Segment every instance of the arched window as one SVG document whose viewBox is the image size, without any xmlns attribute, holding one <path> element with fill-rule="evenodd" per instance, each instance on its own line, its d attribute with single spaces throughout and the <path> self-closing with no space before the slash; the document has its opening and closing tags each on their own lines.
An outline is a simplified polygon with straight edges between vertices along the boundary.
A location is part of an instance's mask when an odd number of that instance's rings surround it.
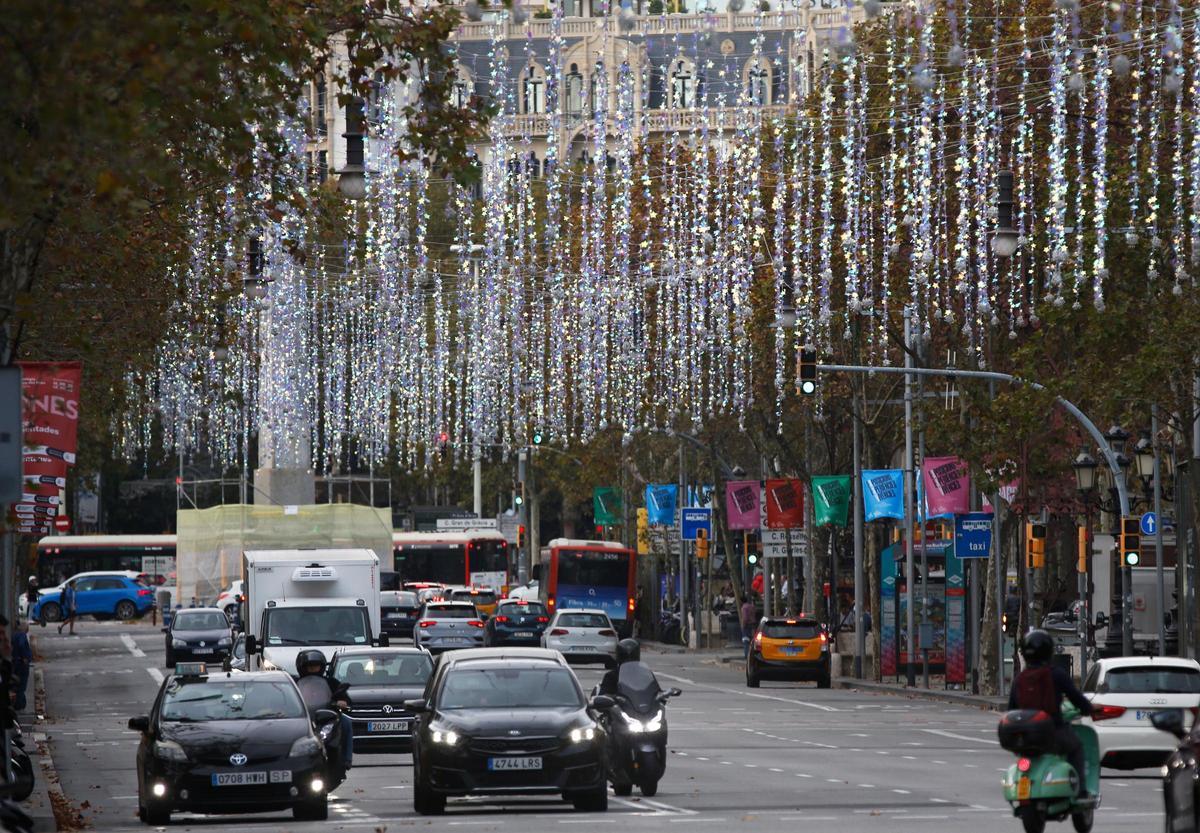
<svg viewBox="0 0 1200 833">
<path fill-rule="evenodd" d="M 697 81 L 694 65 L 686 59 L 680 58 L 672 63 L 670 72 L 671 108 L 676 109 L 690 109 L 696 106 Z"/>
<path fill-rule="evenodd" d="M 582 113 L 583 107 L 583 78 L 576 64 L 571 64 L 565 79 L 566 103 L 566 113 L 576 115 Z"/>
<path fill-rule="evenodd" d="M 530 151 L 526 160 L 526 173 L 531 178 L 537 178 L 541 176 L 541 164 L 534 152 Z"/>
<path fill-rule="evenodd" d="M 526 69 L 523 75 L 522 94 L 522 114 L 541 114 L 545 112 L 546 104 L 545 98 L 546 78 L 544 70 L 536 64 L 531 64 Z"/>
<path fill-rule="evenodd" d="M 470 106 L 472 97 L 474 92 L 474 84 L 472 79 L 468 72 L 460 65 L 457 69 L 457 76 L 451 93 L 452 105 L 458 108 L 466 108 Z"/>
<path fill-rule="evenodd" d="M 749 102 L 755 105 L 765 106 L 771 104 L 772 99 L 771 95 L 772 91 L 771 80 L 772 74 L 769 60 L 763 56 L 756 61 L 751 61 L 747 66 L 745 74 L 745 88 Z"/>
<path fill-rule="evenodd" d="M 607 76 L 603 62 L 597 62 L 592 72 L 590 88 L 589 105 L 590 110 L 593 114 L 607 112 L 608 108 Z"/>
</svg>

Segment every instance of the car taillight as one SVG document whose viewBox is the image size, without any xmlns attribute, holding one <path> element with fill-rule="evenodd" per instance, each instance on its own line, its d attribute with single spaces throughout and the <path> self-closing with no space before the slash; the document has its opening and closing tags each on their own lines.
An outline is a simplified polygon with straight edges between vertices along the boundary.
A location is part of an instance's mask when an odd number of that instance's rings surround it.
<svg viewBox="0 0 1200 833">
<path fill-rule="evenodd" d="M 426 628 L 434 626 L 438 623 L 433 620 L 425 620 L 418 623 L 421 628 Z"/>
<path fill-rule="evenodd" d="M 1094 721 L 1099 721 L 1117 718 L 1122 716 L 1126 711 L 1125 707 L 1110 705 L 1096 705 L 1094 703 L 1091 716 Z"/>
<path fill-rule="evenodd" d="M 761 646 L 763 636 L 761 631 L 755 632 L 754 641 L 756 646 Z"/>
<path fill-rule="evenodd" d="M 563 628 L 556 628 L 551 630 L 550 635 L 553 636 L 559 636 L 568 635 L 569 631 Z"/>
<path fill-rule="evenodd" d="M 1026 773 L 1031 769 L 1031 759 L 1024 757 L 1018 759 L 1017 766 L 1018 772 Z"/>
<path fill-rule="evenodd" d="M 494 617 L 494 621 L 498 623 L 505 623 L 509 621 L 509 616 L 502 615 Z"/>
<path fill-rule="evenodd" d="M 633 611 L 635 607 L 636 600 L 633 598 L 628 598 L 628 610 Z"/>
<path fill-rule="evenodd" d="M 153 595 L 153 591 L 149 589 L 140 589 L 138 592 L 138 596 L 149 596 Z"/>
<path fill-rule="evenodd" d="M 538 616 L 536 622 L 544 624 L 549 622 L 549 617 L 543 616 Z"/>
<path fill-rule="evenodd" d="M 598 632 L 598 635 L 606 637 L 614 637 L 617 635 L 615 631 L 610 629 L 603 629 Z"/>
<path fill-rule="evenodd" d="M 828 642 L 828 636 L 823 631 L 819 636 L 821 642 L 824 643 Z"/>
<path fill-rule="evenodd" d="M 467 623 L 469 626 L 477 628 L 484 628 L 484 623 L 479 620 L 469 620 Z"/>
</svg>

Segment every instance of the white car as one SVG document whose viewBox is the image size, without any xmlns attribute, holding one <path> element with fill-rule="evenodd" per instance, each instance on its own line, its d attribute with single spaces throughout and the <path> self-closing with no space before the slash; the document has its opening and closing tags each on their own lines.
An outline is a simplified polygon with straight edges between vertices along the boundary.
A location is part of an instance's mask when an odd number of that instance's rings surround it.
<svg viewBox="0 0 1200 833">
<path fill-rule="evenodd" d="M 559 651 L 571 662 L 601 662 L 608 666 L 615 666 L 618 636 L 610 619 L 604 611 L 596 609 L 568 608 L 557 611 L 541 637 L 541 647 Z"/>
<path fill-rule="evenodd" d="M 1200 664 L 1192 659 L 1138 656 L 1101 659 L 1092 668 L 1084 684 L 1083 693 L 1092 702 L 1093 715 L 1083 721 L 1095 729 L 1098 738 L 1101 766 L 1117 769 L 1132 769 L 1146 767 L 1160 767 L 1177 744 L 1176 738 L 1152 727 L 1150 716 L 1156 711 L 1172 708 L 1185 708 L 1185 715 L 1194 714 L 1200 703 Z"/>
<path fill-rule="evenodd" d="M 228 617 L 232 620 L 237 612 L 238 605 L 243 594 L 244 581 L 239 579 L 232 582 L 230 586 L 219 594 L 213 606 L 224 611 Z"/>
<path fill-rule="evenodd" d="M 532 580 L 523 585 L 519 585 L 510 589 L 507 598 L 517 600 L 529 601 L 531 602 L 540 600 L 539 593 L 540 586 L 538 580 Z"/>
</svg>

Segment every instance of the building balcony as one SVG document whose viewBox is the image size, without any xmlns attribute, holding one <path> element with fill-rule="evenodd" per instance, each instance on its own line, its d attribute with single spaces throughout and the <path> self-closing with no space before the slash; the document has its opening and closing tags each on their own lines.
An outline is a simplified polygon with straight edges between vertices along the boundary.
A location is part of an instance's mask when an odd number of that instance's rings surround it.
<svg viewBox="0 0 1200 833">
<path fill-rule="evenodd" d="M 763 118 L 783 114 L 789 111 L 789 105 L 781 104 L 751 108 L 737 107 L 718 107 L 703 109 L 652 109 L 646 113 L 645 132 L 670 132 L 695 129 L 707 124 L 709 130 L 718 131 L 732 130 L 739 126 L 740 120 L 749 113 L 752 118 Z M 550 131 L 550 116 L 546 114 L 515 115 L 495 121 L 494 126 L 502 128 L 504 134 L 510 137 L 546 138 Z M 559 131 L 564 137 L 587 134 L 592 123 L 591 117 L 579 114 L 562 114 Z M 639 114 L 634 114 L 634 133 L 643 133 Z M 611 136 L 616 134 L 616 122 L 610 118 L 606 127 Z"/>
</svg>

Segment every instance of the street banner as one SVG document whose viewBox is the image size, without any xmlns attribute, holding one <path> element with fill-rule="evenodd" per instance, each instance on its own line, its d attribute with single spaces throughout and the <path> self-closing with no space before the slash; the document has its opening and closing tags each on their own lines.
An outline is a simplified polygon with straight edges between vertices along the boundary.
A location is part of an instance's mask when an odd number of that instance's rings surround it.
<svg viewBox="0 0 1200 833">
<path fill-rule="evenodd" d="M 992 528 L 993 518 L 992 513 L 974 512 L 955 516 L 955 555 L 958 559 L 971 558 L 989 558 L 991 551 Z"/>
<path fill-rule="evenodd" d="M 727 481 L 726 488 L 727 527 L 731 530 L 748 530 L 760 528 L 760 502 L 761 484 L 757 481 L 741 480 L 743 481 Z"/>
<path fill-rule="evenodd" d="M 927 517 L 935 517 L 950 514 L 961 514 L 969 512 L 969 473 L 965 462 L 957 457 L 931 457 L 924 460 L 922 466 L 922 478 L 926 503 Z"/>
<path fill-rule="evenodd" d="M 651 525 L 674 526 L 676 518 L 676 500 L 678 487 L 674 484 L 647 484 L 645 494 L 646 507 L 648 514 L 648 521 Z"/>
<path fill-rule="evenodd" d="M 766 526 L 770 529 L 801 529 L 804 525 L 803 486 L 799 479 L 769 479 L 766 481 L 764 498 L 767 511 Z"/>
<path fill-rule="evenodd" d="M 77 363 L 18 362 L 21 372 L 21 398 L 23 446 L 22 460 L 23 490 L 20 501 L 12 506 L 19 517 L 28 518 L 33 514 L 32 509 L 59 505 L 68 465 L 76 460 L 81 365 Z"/>
<path fill-rule="evenodd" d="M 638 555 L 648 555 L 650 552 L 650 536 L 648 520 L 648 512 L 646 508 L 637 508 L 637 551 Z"/>
<path fill-rule="evenodd" d="M 966 682 L 966 593 L 963 563 L 960 558 L 945 558 L 945 681 L 949 684 L 962 684 Z"/>
<path fill-rule="evenodd" d="M 599 526 L 619 525 L 624 523 L 621 489 L 614 487 L 607 486 L 603 487 L 595 487 L 593 491 L 594 517 L 594 525 Z"/>
<path fill-rule="evenodd" d="M 713 501 L 715 493 L 715 487 L 710 484 L 695 485 L 697 486 L 689 485 L 687 491 L 688 506 L 713 508 Z"/>
<path fill-rule="evenodd" d="M 867 522 L 883 519 L 904 519 L 904 497 L 903 474 L 902 470 L 864 470 L 861 474 L 863 489 L 864 517 Z"/>
<path fill-rule="evenodd" d="M 876 624 L 880 631 L 880 674 L 884 677 L 898 674 L 899 666 L 899 643 L 898 639 L 899 621 L 898 593 L 899 589 L 895 558 L 896 545 L 883 548 L 879 556 L 880 574 L 880 622 Z M 864 477 L 869 473 L 864 471 Z"/>
<path fill-rule="evenodd" d="M 829 525 L 845 527 L 851 500 L 851 475 L 838 475 L 836 476 L 813 476 L 812 481 L 812 488 L 814 507 L 814 522 L 816 526 Z"/>
<path fill-rule="evenodd" d="M 1019 477 L 1013 480 L 1001 484 L 998 491 L 1000 498 L 1010 505 L 1014 503 L 1017 497 L 1020 487 L 1021 481 Z"/>
<path fill-rule="evenodd" d="M 681 513 L 680 536 L 682 540 L 698 540 L 698 532 L 703 531 L 705 537 L 711 540 L 712 536 L 712 509 L 705 507 L 683 507 Z"/>
</svg>

